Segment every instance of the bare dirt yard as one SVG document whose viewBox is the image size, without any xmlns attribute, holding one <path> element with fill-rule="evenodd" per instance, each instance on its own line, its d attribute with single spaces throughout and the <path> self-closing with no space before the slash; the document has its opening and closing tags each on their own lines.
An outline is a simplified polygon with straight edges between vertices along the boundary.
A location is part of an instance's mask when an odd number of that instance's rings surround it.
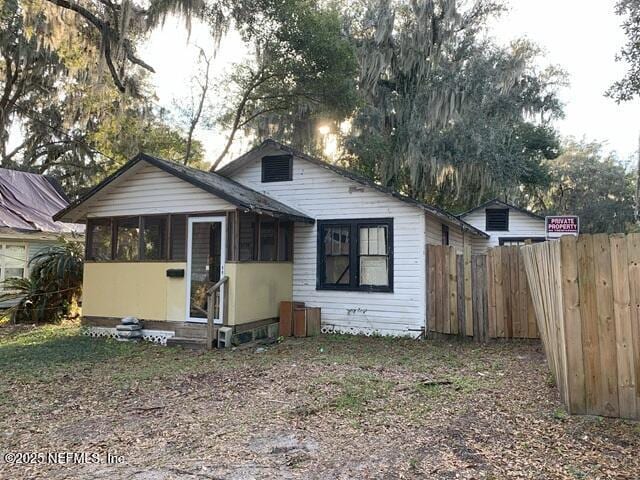
<svg viewBox="0 0 640 480">
<path fill-rule="evenodd" d="M 468 343 L 332 336 L 300 340 L 289 339 L 270 346 L 201 353 L 146 344 L 134 345 L 82 336 L 77 325 L 33 328 L 0 328 L 0 455 L 12 452 L 58 452 L 94 454 L 86 459 L 67 457 L 67 464 L 17 464 L 0 461 L 0 478 L 211 479 L 277 479 L 428 478 L 441 479 L 566 478 L 640 478 L 640 424 L 632 422 L 594 417 L 567 417 L 545 363 L 543 352 L 538 343 L 503 343 L 484 346 Z"/>
</svg>

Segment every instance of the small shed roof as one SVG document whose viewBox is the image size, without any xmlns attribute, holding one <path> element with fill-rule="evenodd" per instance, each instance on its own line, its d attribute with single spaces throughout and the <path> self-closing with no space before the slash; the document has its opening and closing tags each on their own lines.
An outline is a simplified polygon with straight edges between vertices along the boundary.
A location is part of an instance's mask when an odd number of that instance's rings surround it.
<svg viewBox="0 0 640 480">
<path fill-rule="evenodd" d="M 212 194 L 242 209 L 249 211 L 306 223 L 314 223 L 314 219 L 278 201 L 244 186 L 232 180 L 213 172 L 207 172 L 146 154 L 140 153 L 107 178 L 94 187 L 86 194 L 54 215 L 54 219 L 66 219 L 71 212 L 101 191 L 115 180 L 123 175 L 134 166 L 143 161 L 155 166 L 160 169 Z"/>
<path fill-rule="evenodd" d="M 52 216 L 61 209 L 68 205 L 68 200 L 57 181 L 43 175 L 21 171 L 0 168 L 0 228 L 25 233 L 35 232 L 56 233 L 78 232 L 78 226 L 55 221 Z"/>
<path fill-rule="evenodd" d="M 510 204 L 501 200 L 496 198 L 490 200 L 463 213 L 459 214 L 459 217 L 462 218 L 478 210 L 486 208 L 491 206 L 496 205 L 500 206 L 504 208 L 510 208 L 534 218 L 540 220 L 544 221 L 545 217 L 539 215 L 526 209 Z"/>
</svg>

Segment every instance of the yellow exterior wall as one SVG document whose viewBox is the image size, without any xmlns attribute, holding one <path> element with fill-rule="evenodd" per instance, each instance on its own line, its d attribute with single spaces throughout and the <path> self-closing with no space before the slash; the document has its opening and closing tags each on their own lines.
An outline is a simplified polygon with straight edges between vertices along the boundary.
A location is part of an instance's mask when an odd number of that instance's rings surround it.
<svg viewBox="0 0 640 480">
<path fill-rule="evenodd" d="M 265 319 L 279 317 L 279 301 L 292 301 L 292 281 L 293 265 L 289 263 L 226 263 L 225 268 L 225 274 L 229 277 L 228 314 L 229 318 L 227 324 L 232 325 L 237 325 Z"/>
<path fill-rule="evenodd" d="M 84 264 L 83 299 L 83 315 L 88 316 L 116 317 L 133 316 L 148 320 L 173 321 L 185 321 L 186 282 L 184 278 L 170 278 L 166 276 L 166 269 L 179 268 L 186 269 L 186 262 L 115 263 L 117 262 L 93 263 L 89 262 Z"/>
</svg>

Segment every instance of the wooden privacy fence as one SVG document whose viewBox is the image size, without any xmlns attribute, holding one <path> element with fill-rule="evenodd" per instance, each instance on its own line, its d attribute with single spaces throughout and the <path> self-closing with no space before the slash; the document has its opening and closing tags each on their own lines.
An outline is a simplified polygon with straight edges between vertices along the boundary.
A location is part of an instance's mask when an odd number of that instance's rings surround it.
<svg viewBox="0 0 640 480">
<path fill-rule="evenodd" d="M 497 247 L 492 249 L 485 255 L 472 255 L 470 248 L 466 248 L 463 254 L 458 254 L 454 247 L 430 245 L 427 248 L 427 324 L 430 332 L 474 338 L 480 341 L 485 341 L 490 338 L 539 338 L 526 274 L 519 247 Z"/>
<path fill-rule="evenodd" d="M 533 302 L 548 362 L 568 411 L 573 414 L 590 414 L 640 419 L 640 234 L 618 235 L 597 234 L 574 237 L 564 236 L 561 240 L 524 247 L 523 252 L 527 275 L 531 285 Z"/>
</svg>

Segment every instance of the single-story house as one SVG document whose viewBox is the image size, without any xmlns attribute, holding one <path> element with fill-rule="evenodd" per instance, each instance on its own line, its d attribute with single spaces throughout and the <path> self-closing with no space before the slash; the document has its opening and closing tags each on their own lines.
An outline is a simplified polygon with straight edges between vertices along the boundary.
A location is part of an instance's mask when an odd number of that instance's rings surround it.
<svg viewBox="0 0 640 480">
<path fill-rule="evenodd" d="M 486 233 L 489 238 L 476 240 L 472 247 L 474 253 L 485 253 L 488 248 L 501 245 L 521 245 L 528 241 L 535 243 L 545 241 L 546 237 L 545 217 L 539 215 L 530 211 L 505 202 L 498 199 L 492 199 L 460 215 L 460 219 Z"/>
<path fill-rule="evenodd" d="M 44 249 L 56 243 L 60 236 L 67 235 L 82 234 L 83 227 L 75 224 L 69 224 L 53 221 L 52 216 L 70 203 L 56 180 L 39 174 L 0 168 L 0 294 L 4 289 L 4 280 L 14 277 L 24 278 L 29 275 L 30 260 Z M 15 304 L 17 300 L 0 302 L 0 310 Z"/>
<path fill-rule="evenodd" d="M 208 305 L 206 292 L 221 283 L 213 308 L 215 323 L 232 327 L 237 334 L 277 321 L 280 301 L 300 301 L 322 309 L 322 331 L 419 336 L 426 324 L 426 245 L 448 243 L 459 248 L 490 236 L 455 215 L 392 191 L 342 168 L 304 154 L 278 142 L 268 140 L 215 173 L 198 170 L 141 153 L 78 200 L 54 216 L 64 222 L 86 222 L 87 232 L 83 295 L 83 322 L 97 334 L 112 335 L 121 317 L 134 316 L 144 321 L 145 337 L 162 342 L 171 337 L 186 338 L 205 322 Z"/>
</svg>

